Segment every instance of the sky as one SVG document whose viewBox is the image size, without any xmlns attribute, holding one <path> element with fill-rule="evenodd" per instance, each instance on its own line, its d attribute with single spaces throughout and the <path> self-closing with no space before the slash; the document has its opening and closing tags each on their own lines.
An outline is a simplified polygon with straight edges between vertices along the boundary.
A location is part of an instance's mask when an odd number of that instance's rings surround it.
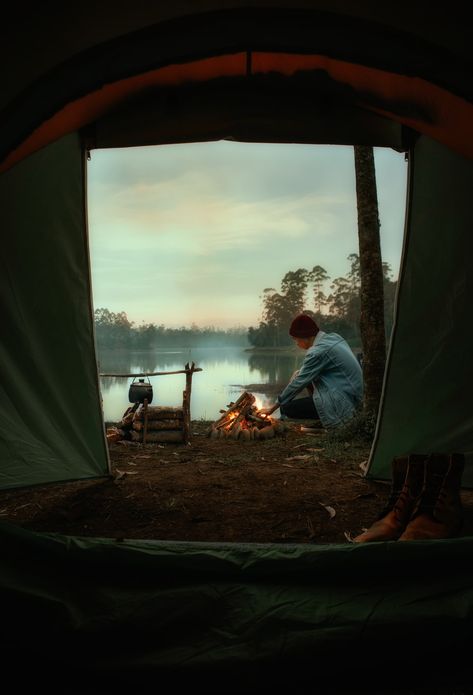
<svg viewBox="0 0 473 695">
<path fill-rule="evenodd" d="M 88 197 L 89 237 L 94 307 L 126 312 L 130 321 L 175 327 L 190 326 L 224 328 L 257 326 L 261 317 L 263 289 L 272 287 L 279 292 L 284 274 L 302 268 L 324 267 L 332 281 L 349 273 L 348 255 L 358 252 L 354 162 L 352 146 L 215 142 L 92 151 L 88 167 Z M 403 241 L 407 172 L 404 155 L 387 148 L 374 148 L 375 155 L 382 258 L 391 266 L 393 279 L 397 278 Z"/>
</svg>

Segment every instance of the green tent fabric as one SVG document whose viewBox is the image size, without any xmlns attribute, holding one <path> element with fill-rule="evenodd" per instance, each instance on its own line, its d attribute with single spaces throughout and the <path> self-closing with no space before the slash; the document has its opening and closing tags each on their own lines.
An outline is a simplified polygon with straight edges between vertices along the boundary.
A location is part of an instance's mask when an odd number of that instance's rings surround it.
<svg viewBox="0 0 473 695">
<path fill-rule="evenodd" d="M 391 475 L 391 462 L 394 457 L 408 453 L 447 452 L 459 451 L 465 454 L 464 487 L 473 487 L 473 421 L 470 392 L 473 381 L 473 363 L 469 358 L 473 345 L 473 325 L 470 319 L 470 303 L 473 296 L 473 276 L 468 261 L 473 251 L 471 193 L 473 186 L 473 162 L 424 137 L 418 140 L 411 154 L 406 237 L 398 291 L 397 312 L 386 376 L 381 415 L 368 471 L 370 477 L 389 479 Z"/>
<path fill-rule="evenodd" d="M 405 8 L 398 3 L 244 0 L 159 3 L 83 2 L 75 5 L 44 2 L 30 12 L 19 4 L 1 25 L 0 156 L 0 201 L 2 212 L 2 270 L 0 284 L 3 327 L 0 351 L 0 487 L 6 488 L 107 475 L 108 463 L 94 345 L 87 239 L 85 159 L 87 149 L 221 138 L 387 146 L 409 153 L 410 177 L 404 257 L 382 406 L 368 476 L 388 478 L 391 456 L 412 451 L 464 451 L 467 457 L 465 484 L 473 482 L 468 311 L 473 292 L 469 266 L 472 163 L 472 50 L 469 19 L 464 4 L 436 5 L 414 0 Z M 201 544 L 85 539 L 33 533 L 0 522 L 0 605 L 4 633 L 3 676 L 61 692 L 133 691 L 187 682 L 196 692 L 242 692 L 284 687 L 339 692 L 388 692 L 391 685 L 468 684 L 469 647 L 473 634 L 472 539 L 327 547 Z"/>
<path fill-rule="evenodd" d="M 3 247 L 0 286 L 2 305 L 3 334 L 0 349 L 0 487 L 4 488 L 109 475 L 108 456 L 102 416 L 97 365 L 95 355 L 86 227 L 86 209 L 84 183 L 84 155 L 78 136 L 74 134 L 62 139 L 37 153 L 3 175 L 0 187 L 0 205 L 2 212 Z"/>
<path fill-rule="evenodd" d="M 468 674 L 468 651 L 473 637 L 471 563 L 472 539 L 355 546 L 235 545 L 73 539 L 51 534 L 33 534 L 5 525 L 0 536 L 0 549 L 6 570 L 0 574 L 0 603 L 3 633 L 9 637 L 3 649 L 3 676 L 13 673 L 16 686 L 44 677 L 48 686 L 72 692 L 116 691 L 147 692 L 146 687 L 159 689 L 186 685 L 194 692 L 267 692 L 288 687 L 316 692 L 390 692 L 388 688 L 398 686 L 396 692 L 433 682 L 458 686 Z M 28 674 L 17 667 L 27 656 Z"/>
</svg>

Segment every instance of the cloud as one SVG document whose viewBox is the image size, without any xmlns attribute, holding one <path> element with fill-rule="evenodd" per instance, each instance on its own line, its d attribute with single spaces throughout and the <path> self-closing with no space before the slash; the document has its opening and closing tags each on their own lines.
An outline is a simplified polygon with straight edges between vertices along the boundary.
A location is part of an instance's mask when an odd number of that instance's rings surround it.
<svg viewBox="0 0 473 695">
<path fill-rule="evenodd" d="M 253 324 L 260 313 L 260 295 L 265 286 L 279 287 L 285 272 L 321 264 L 332 278 L 347 274 L 347 255 L 357 251 L 357 221 L 352 148 L 279 145 L 254 145 L 246 143 L 196 143 L 188 145 L 95 152 L 89 167 L 89 219 L 91 259 L 95 304 L 115 311 L 124 310 L 137 322 L 142 320 L 181 325 L 184 317 L 203 325 L 220 320 L 222 325 Z M 400 255 L 404 217 L 406 168 L 402 155 L 387 150 L 375 151 L 380 207 L 382 251 L 396 272 Z"/>
<path fill-rule="evenodd" d="M 176 249 L 191 251 L 199 255 L 208 256 L 225 249 L 248 247 L 258 247 L 283 240 L 298 240 L 310 234 L 319 237 L 325 237 L 336 232 L 340 220 L 353 214 L 353 199 L 346 194 L 290 196 L 268 198 L 258 201 L 239 199 L 234 196 L 216 196 L 211 181 L 203 175 L 198 177 L 186 173 L 174 180 L 160 183 L 140 184 L 105 192 L 99 190 L 89 203 L 89 224 L 94 233 L 100 234 L 100 227 L 107 237 L 115 229 L 115 235 L 125 247 L 139 243 L 149 247 L 150 243 Z"/>
</svg>

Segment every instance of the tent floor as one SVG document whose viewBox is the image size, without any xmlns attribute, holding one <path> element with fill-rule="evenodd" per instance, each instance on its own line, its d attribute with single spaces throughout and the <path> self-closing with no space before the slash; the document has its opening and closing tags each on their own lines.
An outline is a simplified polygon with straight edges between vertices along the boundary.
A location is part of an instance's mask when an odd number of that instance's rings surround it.
<svg viewBox="0 0 473 695">
<path fill-rule="evenodd" d="M 365 479 L 359 465 L 368 459 L 369 443 L 360 436 L 337 440 L 323 430 L 308 434 L 301 431 L 301 423 L 291 422 L 285 435 L 266 441 L 239 442 L 232 440 L 214 440 L 205 436 L 210 423 L 194 420 L 191 444 L 144 445 L 125 442 L 110 444 L 110 451 L 113 474 L 111 478 L 69 482 L 0 492 L 0 518 L 32 530 L 86 537 L 168 540 L 172 541 L 266 543 L 345 543 L 373 521 L 383 507 L 390 489 L 390 483 Z M 465 523 L 462 535 L 473 535 L 473 491 L 463 490 Z"/>
</svg>

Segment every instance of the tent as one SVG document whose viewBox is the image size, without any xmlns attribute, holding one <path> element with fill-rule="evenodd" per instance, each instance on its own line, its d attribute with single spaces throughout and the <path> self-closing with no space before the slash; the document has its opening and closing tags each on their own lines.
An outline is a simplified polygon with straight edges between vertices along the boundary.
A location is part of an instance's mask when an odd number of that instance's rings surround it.
<svg viewBox="0 0 473 695">
<path fill-rule="evenodd" d="M 392 457 L 406 452 L 461 451 L 466 457 L 465 487 L 473 484 L 473 427 L 468 388 L 473 382 L 468 347 L 473 334 L 468 318 L 473 282 L 466 260 L 471 254 L 472 122 L 470 25 L 462 2 L 438 6 L 418 0 L 408 4 L 306 0 L 149 3 L 143 0 L 93 3 L 88 0 L 79 4 L 44 2 L 31 11 L 14 7 L 1 28 L 2 86 L 0 93 L 0 201 L 2 213 L 2 272 L 0 277 L 3 324 L 0 367 L 0 488 L 8 488 L 105 476 L 109 471 L 95 352 L 87 234 L 86 158 L 91 149 L 221 139 L 392 147 L 409 158 L 409 185 L 404 246 L 394 328 L 377 428 L 367 476 L 389 480 Z M 67 677 L 69 690 L 163 682 L 166 675 L 206 692 L 269 686 L 328 682 L 339 688 L 352 683 L 381 692 L 414 668 L 410 683 L 466 677 L 467 646 L 473 635 L 473 575 L 468 562 L 473 539 L 328 547 L 177 543 L 76 538 L 29 532 L 5 523 L 0 525 L 2 622 L 6 638 L 5 666 L 16 664 L 15 679 Z"/>
</svg>

